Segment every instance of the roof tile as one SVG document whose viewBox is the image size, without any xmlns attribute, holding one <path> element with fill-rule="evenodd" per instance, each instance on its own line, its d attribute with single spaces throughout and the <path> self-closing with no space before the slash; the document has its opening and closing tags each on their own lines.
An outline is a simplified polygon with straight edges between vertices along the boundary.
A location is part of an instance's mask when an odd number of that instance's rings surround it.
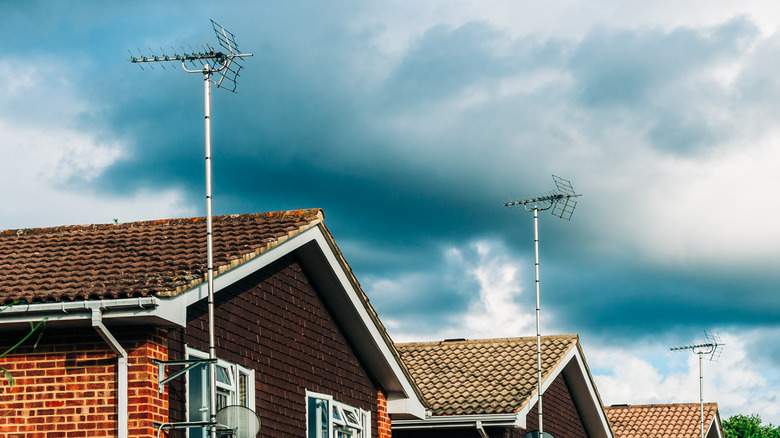
<svg viewBox="0 0 780 438">
<path fill-rule="evenodd" d="M 24 301 L 29 303 L 119 298 L 156 295 L 165 296 L 173 295 L 202 283 L 206 274 L 206 219 L 201 217 L 112 224 L 68 226 L 0 231 L 0 304 Z M 323 214 L 320 208 L 269 213 L 213 216 L 213 254 L 215 273 L 221 273 L 258 255 L 294 235 L 321 222 Z"/>
<path fill-rule="evenodd" d="M 605 412 L 615 434 L 615 438 L 650 438 L 659 437 L 701 438 L 701 419 L 700 404 L 695 403 L 679 404 L 624 405 L 616 405 L 605 407 Z M 704 408 L 705 428 L 713 422 L 718 409 L 716 403 L 705 403 Z"/>
<path fill-rule="evenodd" d="M 523 409 L 536 389 L 536 337 L 469 340 L 395 344 L 434 415 L 459 415 L 509 413 Z M 542 337 L 543 379 L 547 379 L 554 368 L 578 342 L 576 334 Z"/>
</svg>

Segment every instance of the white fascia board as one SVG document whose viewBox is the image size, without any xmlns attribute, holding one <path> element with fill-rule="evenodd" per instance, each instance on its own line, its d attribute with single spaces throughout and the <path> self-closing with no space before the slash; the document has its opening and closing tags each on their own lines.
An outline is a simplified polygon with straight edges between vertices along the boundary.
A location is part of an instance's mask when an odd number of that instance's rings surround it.
<svg viewBox="0 0 780 438">
<path fill-rule="evenodd" d="M 429 416 L 423 419 L 415 420 L 391 420 L 392 429 L 415 429 L 448 428 L 457 428 L 474 427 L 478 421 L 485 427 L 500 427 L 526 428 L 525 417 L 518 413 L 507 413 L 505 414 L 487 414 L 465 415 Z"/>
<path fill-rule="evenodd" d="M 214 277 L 214 285 L 215 293 L 252 274 L 287 254 L 291 253 L 313 242 L 318 246 L 324 256 L 329 269 L 335 274 L 339 285 L 346 293 L 348 299 L 371 338 L 372 345 L 380 354 L 402 386 L 403 397 L 399 397 L 394 394 L 388 394 L 388 414 L 405 414 L 420 418 L 424 417 L 425 407 L 417 397 L 413 385 L 406 376 L 374 321 L 360 298 L 359 294 L 329 242 L 319 225 L 310 228 L 281 243 L 273 248 L 234 268 Z M 208 284 L 205 282 L 161 303 L 161 310 L 172 317 L 178 311 L 179 325 L 186 325 L 186 307 L 208 297 Z"/>
<path fill-rule="evenodd" d="M 289 253 L 294 251 L 314 239 L 304 237 L 311 231 L 320 227 L 313 227 L 283 242 L 271 249 L 225 272 L 214 277 L 214 294 L 250 275 Z M 186 326 L 186 309 L 191 305 L 208 297 L 208 282 L 204 281 L 198 285 L 179 294 L 172 298 L 164 300 L 162 306 L 165 312 L 175 317 L 178 324 L 182 326 Z"/>
<path fill-rule="evenodd" d="M 143 318 L 159 318 L 157 312 L 162 300 L 156 297 L 140 297 L 120 299 L 75 301 L 29 304 L 25 303 L 15 304 L 0 312 L 0 325 L 17 325 L 37 322 L 45 317 L 48 324 L 63 323 L 86 320 L 91 321 L 93 310 L 100 310 L 103 314 L 103 320 Z"/>
<path fill-rule="evenodd" d="M 705 437 L 720 438 L 724 438 L 722 434 L 722 428 L 718 413 L 716 409 L 713 419 L 710 423 L 708 427 L 706 432 Z"/>
<path fill-rule="evenodd" d="M 578 388 L 585 386 L 587 397 L 579 397 L 575 394 L 572 394 L 572 401 L 576 403 L 578 398 L 581 403 L 592 403 L 597 416 L 598 431 L 588 431 L 590 436 L 598 438 L 614 438 L 606 416 L 592 380 L 588 372 L 584 361 L 576 344 L 566 353 L 563 358 L 544 381 L 542 386 L 543 390 L 543 407 L 544 405 L 544 394 L 549 388 L 557 377 L 563 372 L 567 379 L 575 379 L 579 381 L 576 386 L 572 383 L 570 390 L 574 391 Z M 538 398 L 538 392 L 536 389 L 532 394 L 530 400 L 519 413 L 524 421 L 531 409 L 537 404 Z M 576 371 L 570 371 L 569 365 L 574 365 Z"/>
<path fill-rule="evenodd" d="M 401 384 L 404 397 L 399 398 L 393 394 L 387 394 L 387 400 L 388 414 L 407 414 L 419 418 L 425 418 L 425 406 L 417 397 L 413 384 L 406 376 L 398 359 L 393 355 L 390 347 L 374 321 L 345 269 L 342 265 L 338 256 L 330 246 L 329 240 L 318 226 L 310 229 L 301 234 L 300 237 L 310 233 L 322 250 L 331 268 L 336 275 L 340 284 L 345 290 L 352 305 L 357 312 L 363 324 L 367 328 L 374 345 L 379 351 L 384 360 L 390 367 L 397 380 Z"/>
<path fill-rule="evenodd" d="M 542 387 L 542 391 L 543 399 L 542 403 L 544 408 L 544 394 L 557 377 L 564 369 L 571 359 L 574 353 L 577 349 L 575 345 L 564 357 L 552 371 L 547 378 L 543 380 Z M 534 388 L 536 389 L 532 393 L 528 403 L 517 413 L 520 414 L 524 421 L 530 411 L 538 402 L 538 382 L 535 382 Z"/>
<path fill-rule="evenodd" d="M 598 395 L 594 384 L 583 358 L 576 344 L 567 355 L 565 360 L 562 363 L 568 364 L 573 358 L 576 362 L 576 366 L 575 375 L 571 375 L 567 366 L 565 372 L 567 379 L 575 378 L 579 380 L 581 385 L 584 384 L 587 389 L 587 397 L 585 397 L 588 403 L 592 403 L 597 418 L 596 422 L 598 431 L 588 430 L 588 435 L 597 438 L 614 438 L 611 428 L 599 396 Z M 573 401 L 578 394 L 572 394 Z M 582 403 L 582 397 L 578 397 Z M 591 413 L 590 420 L 594 416 Z"/>
</svg>

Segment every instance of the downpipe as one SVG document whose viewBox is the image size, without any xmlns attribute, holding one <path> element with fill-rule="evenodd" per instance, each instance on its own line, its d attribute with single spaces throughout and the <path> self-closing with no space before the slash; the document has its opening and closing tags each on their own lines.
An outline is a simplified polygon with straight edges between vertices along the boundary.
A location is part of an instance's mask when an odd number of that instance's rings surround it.
<svg viewBox="0 0 780 438">
<path fill-rule="evenodd" d="M 117 389 L 117 410 L 118 438 L 128 438 L 128 372 L 129 366 L 127 353 L 105 326 L 102 321 L 102 313 L 100 309 L 92 308 L 92 326 L 108 345 L 117 356 L 118 360 L 117 373 L 118 380 Z"/>
</svg>

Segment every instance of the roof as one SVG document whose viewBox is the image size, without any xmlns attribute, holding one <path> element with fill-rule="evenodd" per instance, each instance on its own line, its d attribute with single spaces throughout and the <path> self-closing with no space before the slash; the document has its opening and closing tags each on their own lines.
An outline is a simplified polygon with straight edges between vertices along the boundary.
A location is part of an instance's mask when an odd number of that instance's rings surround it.
<svg viewBox="0 0 780 438">
<path fill-rule="evenodd" d="M 206 219 L 201 217 L 114 224 L 69 226 L 0 231 L 0 272 L 4 273 L 0 286 L 0 304 L 24 301 L 30 303 L 111 299 L 153 296 L 173 296 L 204 282 L 207 274 L 206 251 Z M 321 222 L 323 214 L 320 208 L 269 213 L 213 216 L 213 262 L 216 275 L 251 259 L 290 237 Z"/>
<path fill-rule="evenodd" d="M 683 404 L 616 405 L 604 408 L 610 422 L 616 438 L 697 438 L 701 437 L 701 424 L 700 403 L 686 403 Z M 705 432 L 709 430 L 715 421 L 718 430 L 707 433 L 707 436 L 723 436 L 719 433 L 720 427 L 717 420 L 717 403 L 706 403 L 704 406 Z"/>
<path fill-rule="evenodd" d="M 96 310 L 108 325 L 139 324 L 186 325 L 186 307 L 207 297 L 206 220 L 202 217 L 115 224 L 70 226 L 0 231 L 0 304 L 16 303 L 0 311 L 0 327 L 21 327 L 45 317 L 48 325 L 70 326 L 90 323 Z M 367 369 L 386 392 L 388 411 L 398 418 L 423 418 L 424 403 L 393 343 L 323 221 L 323 213 L 319 208 L 268 213 L 213 216 L 214 293 L 218 292 L 291 253 L 298 257 L 334 318 L 342 327 L 353 348 Z"/>
<path fill-rule="evenodd" d="M 472 415 L 514 413 L 523 409 L 535 393 L 537 385 L 536 337 L 522 337 L 479 340 L 462 340 L 435 342 L 395 344 L 434 415 Z M 542 337 L 542 358 L 543 380 L 547 380 L 552 372 L 578 343 L 577 335 L 559 335 Z"/>
</svg>

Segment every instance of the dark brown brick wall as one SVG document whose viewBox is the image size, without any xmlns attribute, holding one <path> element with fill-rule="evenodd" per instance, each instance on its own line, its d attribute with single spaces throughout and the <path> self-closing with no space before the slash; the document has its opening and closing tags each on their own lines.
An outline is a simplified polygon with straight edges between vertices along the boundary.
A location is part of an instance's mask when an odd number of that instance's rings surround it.
<svg viewBox="0 0 780 438">
<path fill-rule="evenodd" d="M 551 385 L 543 395 L 543 420 L 544 432 L 552 434 L 555 438 L 588 438 L 580 416 L 576 409 L 569 390 L 562 375 L 558 375 Z M 520 438 L 527 431 L 538 430 L 538 410 L 535 406 L 527 415 L 527 430 L 514 430 L 511 436 L 515 438 Z"/>
<path fill-rule="evenodd" d="M 260 436 L 305 436 L 306 419 L 305 390 L 331 395 L 337 400 L 372 412 L 372 436 L 377 436 L 377 389 L 356 357 L 344 334 L 333 319 L 295 256 L 290 255 L 218 293 L 215 300 L 216 348 L 218 357 L 255 370 L 256 408 L 262 424 Z M 172 330 L 168 351 L 172 358 L 183 358 L 184 344 L 208 352 L 207 302 L 203 300 L 189 307 L 187 329 Z M 184 421 L 183 378 L 171 385 L 170 406 L 172 420 Z"/>
<path fill-rule="evenodd" d="M 562 375 L 559 375 L 543 395 L 543 411 L 544 431 L 551 434 L 557 438 L 587 438 L 581 419 L 571 398 L 570 392 Z M 393 430 L 393 438 L 471 438 L 480 437 L 476 429 L 473 425 L 471 428 L 455 429 L 421 430 Z M 529 413 L 526 419 L 527 429 L 517 429 L 485 428 L 490 438 L 521 438 L 526 432 L 538 429 L 538 411 L 535 406 Z"/>
</svg>

